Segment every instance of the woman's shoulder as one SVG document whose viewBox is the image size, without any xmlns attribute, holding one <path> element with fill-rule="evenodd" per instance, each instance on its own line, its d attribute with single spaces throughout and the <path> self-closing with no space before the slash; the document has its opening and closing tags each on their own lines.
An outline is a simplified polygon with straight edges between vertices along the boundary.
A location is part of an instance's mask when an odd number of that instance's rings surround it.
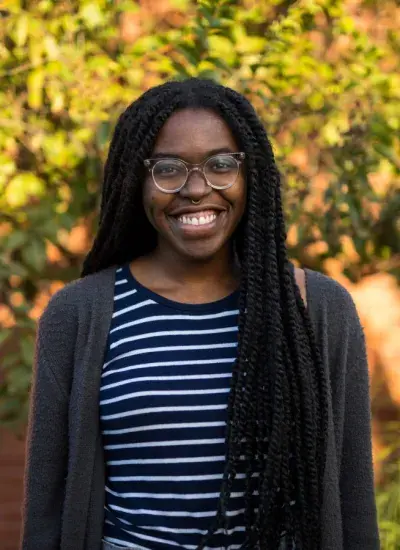
<svg viewBox="0 0 400 550">
<path fill-rule="evenodd" d="M 353 299 L 350 293 L 342 284 L 330 277 L 322 273 L 305 268 L 304 270 L 307 301 L 307 306 L 314 325 L 318 332 L 326 332 L 332 341 L 340 344 L 341 340 L 352 335 L 359 337 L 362 333 L 362 329 L 358 313 Z"/>
<path fill-rule="evenodd" d="M 355 308 L 355 305 L 350 293 L 343 285 L 334 279 L 320 272 L 306 268 L 303 270 L 307 298 L 307 302 L 310 308 L 316 309 L 327 308 L 337 310 L 342 313 Z"/>
<path fill-rule="evenodd" d="M 101 303 L 101 298 L 107 296 L 107 289 L 113 292 L 115 277 L 115 267 L 111 267 L 106 269 L 68 283 L 54 294 L 51 298 L 41 317 L 40 323 L 43 323 L 52 318 L 57 317 L 64 317 L 78 316 L 80 311 L 85 311 L 92 306 L 94 298 L 98 298 Z"/>
</svg>

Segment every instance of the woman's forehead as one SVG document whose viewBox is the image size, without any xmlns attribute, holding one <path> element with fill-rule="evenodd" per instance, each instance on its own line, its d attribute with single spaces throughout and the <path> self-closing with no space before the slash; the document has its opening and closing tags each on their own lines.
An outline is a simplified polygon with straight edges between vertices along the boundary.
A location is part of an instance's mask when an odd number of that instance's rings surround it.
<svg viewBox="0 0 400 550">
<path fill-rule="evenodd" d="M 161 129 L 157 137 L 153 151 L 155 153 L 164 153 L 180 155 L 186 152 L 201 153 L 205 154 L 209 151 L 228 149 L 233 151 L 237 149 L 237 143 L 227 122 L 217 113 L 210 109 L 183 109 L 173 113 L 169 118 Z"/>
</svg>

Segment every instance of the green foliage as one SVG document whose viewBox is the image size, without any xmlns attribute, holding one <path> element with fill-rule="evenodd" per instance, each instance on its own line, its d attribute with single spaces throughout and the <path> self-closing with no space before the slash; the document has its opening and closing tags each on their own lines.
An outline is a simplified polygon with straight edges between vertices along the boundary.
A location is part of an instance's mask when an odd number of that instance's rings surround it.
<svg viewBox="0 0 400 550">
<path fill-rule="evenodd" d="M 383 482 L 377 489 L 376 500 L 378 513 L 382 550 L 398 550 L 400 547 L 400 461 L 398 441 L 398 437 L 400 425 L 397 421 L 386 425 L 387 436 L 392 443 L 386 447 L 380 458 L 383 465 Z"/>
<path fill-rule="evenodd" d="M 35 324 L 42 291 L 77 277 L 87 244 L 72 246 L 66 237 L 75 226 L 84 227 L 90 238 L 94 230 L 102 168 L 113 125 L 122 109 L 147 88 L 170 78 L 210 77 L 243 92 L 256 107 L 270 135 L 284 179 L 291 256 L 313 269 L 324 270 L 327 258 L 340 259 L 347 275 L 356 280 L 367 273 L 385 270 L 400 276 L 400 197 L 399 186 L 400 164 L 400 78 L 397 69 L 400 59 L 400 41 L 394 25 L 379 25 L 385 33 L 362 29 L 362 17 L 353 18 L 345 0 L 275 0 L 268 2 L 247 0 L 169 0 L 173 11 L 168 15 L 149 14 L 130 0 L 82 0 L 57 2 L 50 0 L 9 0 L 0 28 L 0 323 L 0 423 L 21 431 L 25 424 L 33 358 Z M 398 470 L 377 494 L 383 550 L 400 549 L 399 483 Z M 379 15 L 385 0 L 378 3 L 365 0 L 364 5 Z"/>
<path fill-rule="evenodd" d="M 392 482 L 391 484 L 379 489 L 377 495 L 377 503 L 381 541 L 381 546 L 382 550 L 397 550 L 400 546 L 400 462 L 397 465 L 398 472 L 397 481 Z"/>
<path fill-rule="evenodd" d="M 174 1 L 171 19 L 141 14 L 141 9 L 134 2 L 109 0 L 62 2 L 47 0 L 9 1 L 9 16 L 2 19 L 0 51 L 0 265 L 1 311 L 11 329 L 2 333 L 6 355 L 0 398 L 0 418 L 3 423 L 24 422 L 33 351 L 34 316 L 30 313 L 39 293 L 55 281 L 67 281 L 77 276 L 84 251 L 66 244 L 65 233 L 80 223 L 92 235 L 103 162 L 113 126 L 120 111 L 147 88 L 168 78 L 211 77 L 244 92 L 256 107 L 269 132 L 285 179 L 285 194 L 289 225 L 295 230 L 289 242 L 290 255 L 311 267 L 323 270 L 327 258 L 340 258 L 350 277 L 357 279 L 364 273 L 384 269 L 398 274 L 399 224 L 395 217 L 399 211 L 399 100 L 400 78 L 396 71 L 384 68 L 390 59 L 394 68 L 399 62 L 399 37 L 390 27 L 384 39 L 374 40 L 349 16 L 345 4 L 339 0 L 257 2 L 225 0 Z M 343 236 L 349 237 L 357 254 L 348 260 L 344 254 Z M 49 242 L 57 259 L 47 257 Z M 127 24 L 131 39 L 124 37 L 123 24 Z M 299 154 L 305 156 L 305 162 L 298 162 Z M 311 252 L 312 245 L 325 245 Z"/>
</svg>

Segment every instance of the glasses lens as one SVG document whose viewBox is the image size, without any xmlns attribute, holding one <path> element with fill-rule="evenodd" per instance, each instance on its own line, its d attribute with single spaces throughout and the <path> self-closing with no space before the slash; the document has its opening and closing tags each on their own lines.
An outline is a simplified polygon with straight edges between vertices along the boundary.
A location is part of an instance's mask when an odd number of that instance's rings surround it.
<svg viewBox="0 0 400 550">
<path fill-rule="evenodd" d="M 239 170 L 239 165 L 236 159 L 232 156 L 220 154 L 213 157 L 208 160 L 204 167 L 204 172 L 207 179 L 211 185 L 217 188 L 226 188 L 233 184 L 236 180 Z"/>
<path fill-rule="evenodd" d="M 187 175 L 187 168 L 183 163 L 175 159 L 164 159 L 156 162 L 153 169 L 153 176 L 157 186 L 166 191 L 174 191 L 180 188 L 185 183 Z"/>
</svg>

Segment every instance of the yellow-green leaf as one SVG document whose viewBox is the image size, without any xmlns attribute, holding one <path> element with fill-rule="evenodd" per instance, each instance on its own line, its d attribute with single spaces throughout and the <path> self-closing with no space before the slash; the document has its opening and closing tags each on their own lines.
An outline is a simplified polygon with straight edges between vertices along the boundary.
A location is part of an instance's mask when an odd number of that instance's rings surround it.
<svg viewBox="0 0 400 550">
<path fill-rule="evenodd" d="M 37 197 L 43 195 L 45 188 L 44 182 L 32 173 L 20 173 L 11 179 L 6 188 L 5 193 L 5 199 L 9 206 L 13 208 L 18 208 L 25 205 L 31 197 Z"/>
<path fill-rule="evenodd" d="M 323 108 L 325 102 L 324 97 L 322 93 L 318 91 L 314 91 L 314 92 L 308 96 L 307 101 L 308 105 L 314 110 L 319 110 Z"/>
<path fill-rule="evenodd" d="M 104 17 L 97 2 L 89 2 L 82 8 L 80 14 L 86 24 L 90 28 L 95 28 L 103 23 Z"/>
<path fill-rule="evenodd" d="M 57 43 L 53 36 L 49 35 L 47 35 L 44 39 L 44 45 L 47 55 L 50 60 L 54 60 L 58 58 L 59 52 L 59 48 Z"/>
<path fill-rule="evenodd" d="M 26 14 L 22 13 L 18 18 L 17 20 L 16 29 L 16 35 L 15 33 L 16 41 L 17 45 L 20 47 L 24 46 L 26 42 L 28 34 L 29 24 L 28 18 Z"/>
<path fill-rule="evenodd" d="M 28 102 L 30 107 L 34 109 L 38 109 L 42 106 L 43 100 L 43 88 L 45 73 L 43 69 L 39 68 L 30 72 L 27 79 L 28 95 Z"/>
</svg>

